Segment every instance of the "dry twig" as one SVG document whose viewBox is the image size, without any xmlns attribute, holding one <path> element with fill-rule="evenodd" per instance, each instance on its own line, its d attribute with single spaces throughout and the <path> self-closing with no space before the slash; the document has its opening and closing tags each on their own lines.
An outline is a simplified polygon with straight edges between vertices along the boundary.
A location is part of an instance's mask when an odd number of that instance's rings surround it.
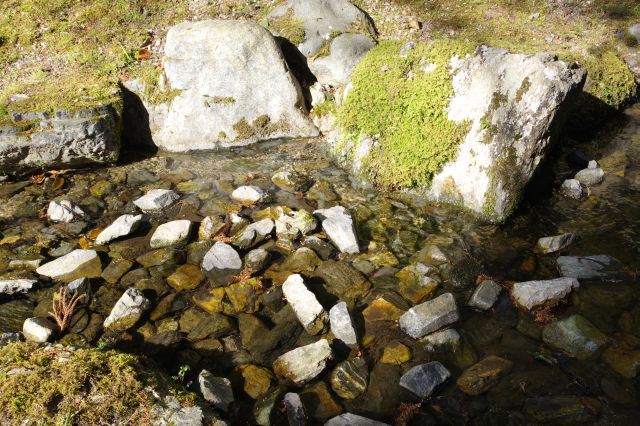
<svg viewBox="0 0 640 426">
<path fill-rule="evenodd" d="M 65 331 L 69 325 L 76 308 L 77 303 L 86 295 L 77 292 L 70 297 L 67 297 L 67 290 L 66 286 L 63 286 L 58 293 L 54 294 L 53 301 L 52 311 L 48 314 L 54 318 L 58 326 L 60 332 Z"/>
</svg>

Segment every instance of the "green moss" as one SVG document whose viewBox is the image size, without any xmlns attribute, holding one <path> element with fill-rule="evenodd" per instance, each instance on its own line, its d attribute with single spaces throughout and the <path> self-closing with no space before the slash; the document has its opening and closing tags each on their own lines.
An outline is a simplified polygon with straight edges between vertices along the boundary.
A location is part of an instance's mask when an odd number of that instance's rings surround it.
<svg viewBox="0 0 640 426">
<path fill-rule="evenodd" d="M 489 170 L 489 185 L 485 196 L 485 200 L 482 211 L 482 215 L 489 221 L 494 221 L 497 213 L 505 217 L 509 216 L 516 207 L 525 183 L 514 171 L 518 170 L 517 163 L 517 155 L 516 148 L 511 145 L 500 153 L 500 155 L 495 161 L 494 167 Z M 510 195 L 504 216 L 501 212 L 496 212 L 497 205 L 497 191 L 499 190 Z"/>
<path fill-rule="evenodd" d="M 331 45 L 334 39 L 343 33 L 339 31 L 332 31 L 323 41 L 321 46 L 315 54 L 310 58 L 313 60 L 323 57 L 329 56 L 331 52 Z"/>
<path fill-rule="evenodd" d="M 163 72 L 162 68 L 155 65 L 149 62 L 144 62 L 133 69 L 132 76 L 141 80 L 144 84 L 144 91 L 141 95 L 145 101 L 154 104 L 170 103 L 174 98 L 180 95 L 182 91 L 178 89 L 170 89 L 162 87 L 161 88 L 160 81 Z"/>
<path fill-rule="evenodd" d="M 290 130 L 289 124 L 283 119 L 273 123 L 268 115 L 260 115 L 253 120 L 251 124 L 248 123 L 244 117 L 232 126 L 237 134 L 235 140 L 238 141 L 246 140 L 254 137 L 261 138 L 268 138 L 272 135 L 278 133 L 285 133 Z"/>
<path fill-rule="evenodd" d="M 529 77 L 526 77 L 523 81 L 520 87 L 517 91 L 515 96 L 515 100 L 516 102 L 520 102 L 529 89 L 531 84 Z"/>
<path fill-rule="evenodd" d="M 38 424 L 118 424 L 122 423 L 142 424 L 148 421 L 153 401 L 146 387 L 163 388 L 168 384 L 169 390 L 185 403 L 193 404 L 195 397 L 144 365 L 142 359 L 135 356 L 114 351 L 100 351 L 93 349 L 79 349 L 70 353 L 59 348 L 45 348 L 29 343 L 11 343 L 0 348 L 0 424 L 20 424 L 26 419 L 32 419 Z M 24 369 L 22 373 L 7 375 L 13 369 Z M 65 358 L 64 362 L 57 361 L 61 357 Z"/>
<path fill-rule="evenodd" d="M 313 107 L 311 113 L 316 116 L 324 116 L 330 113 L 335 114 L 337 109 L 334 99 L 328 99 L 323 102 Z"/>
<path fill-rule="evenodd" d="M 227 105 L 231 105 L 235 104 L 236 101 L 234 97 L 229 96 L 225 97 L 219 96 L 214 96 L 212 100 L 214 104 Z"/>
<path fill-rule="evenodd" d="M 439 40 L 419 45 L 400 56 L 401 42 L 387 41 L 373 48 L 358 65 L 352 76 L 353 86 L 346 101 L 338 109 L 337 116 L 338 122 L 348 135 L 368 135 L 376 138 L 379 142 L 363 161 L 367 173 L 377 184 L 386 187 L 428 186 L 436 173 L 455 156 L 458 146 L 468 131 L 468 123 L 456 124 L 448 119 L 446 110 L 453 92 L 449 67 L 450 58 L 454 55 L 463 56 L 473 50 L 472 44 L 451 40 Z M 436 69 L 426 74 L 421 70 L 425 64 L 436 64 Z M 357 146 L 357 140 L 351 139 Z"/>
<path fill-rule="evenodd" d="M 289 40 L 292 44 L 297 45 L 301 44 L 305 38 L 305 32 L 302 20 L 294 18 L 294 13 L 293 8 L 289 8 L 286 13 L 279 17 L 270 18 L 267 23 L 269 29 L 285 39 Z"/>
</svg>

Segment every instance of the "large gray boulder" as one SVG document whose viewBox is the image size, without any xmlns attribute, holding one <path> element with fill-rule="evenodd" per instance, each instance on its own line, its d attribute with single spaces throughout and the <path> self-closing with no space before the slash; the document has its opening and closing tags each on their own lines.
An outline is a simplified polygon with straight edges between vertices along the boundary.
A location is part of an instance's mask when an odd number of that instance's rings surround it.
<svg viewBox="0 0 640 426">
<path fill-rule="evenodd" d="M 276 35 L 289 40 L 307 59 L 307 66 L 320 84 L 347 84 L 349 76 L 363 55 L 375 45 L 372 35 L 376 35 L 373 24 L 364 12 L 347 0 L 287 0 L 272 11 L 268 16 L 266 22 L 269 29 Z"/>
<path fill-rule="evenodd" d="M 24 174 L 43 168 L 69 168 L 114 162 L 118 159 L 120 150 L 120 131 L 121 111 L 115 104 L 107 104 L 75 111 L 57 110 L 53 112 L 11 112 L 8 121 L 0 117 L 0 174 Z"/>
<path fill-rule="evenodd" d="M 208 20 L 197 22 L 187 22 L 174 26 L 168 31 L 163 62 L 167 88 L 177 95 L 164 103 L 156 105 L 146 104 L 149 114 L 149 125 L 153 142 L 160 148 L 175 152 L 182 152 L 242 146 L 263 140 L 291 137 L 312 137 L 318 135 L 318 130 L 307 117 L 300 87 L 290 71 L 274 38 L 264 27 L 249 21 Z M 134 84 L 127 84 L 132 90 L 141 89 Z"/>
</svg>

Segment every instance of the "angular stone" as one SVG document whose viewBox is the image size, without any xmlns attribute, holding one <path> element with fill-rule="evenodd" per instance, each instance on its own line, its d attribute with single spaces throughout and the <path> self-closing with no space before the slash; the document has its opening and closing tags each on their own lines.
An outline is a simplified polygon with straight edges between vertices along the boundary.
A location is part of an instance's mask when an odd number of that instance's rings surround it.
<svg viewBox="0 0 640 426">
<path fill-rule="evenodd" d="M 396 321 L 406 312 L 383 297 L 379 297 L 371 302 L 363 311 L 363 316 L 366 322 L 387 321 Z"/>
<path fill-rule="evenodd" d="M 477 286 L 468 303 L 469 306 L 482 310 L 488 310 L 495 304 L 503 288 L 493 280 L 484 280 Z"/>
<path fill-rule="evenodd" d="M 352 218 L 344 207 L 340 206 L 335 206 L 328 209 L 323 209 L 314 211 L 314 215 L 318 217 L 322 222 L 322 228 L 333 243 L 342 253 L 359 253 L 359 249 Z"/>
<path fill-rule="evenodd" d="M 302 278 L 299 274 L 295 274 L 288 277 L 282 286 L 284 296 L 293 309 L 300 322 L 307 332 L 312 335 L 320 333 L 324 328 L 327 318 L 327 313 L 317 300 L 316 296 L 312 292 L 307 289 Z"/>
<path fill-rule="evenodd" d="M 59 281 L 70 282 L 78 278 L 96 278 L 100 276 L 102 271 L 101 261 L 95 250 L 90 250 L 76 249 L 68 254 L 54 260 L 43 265 L 36 270 L 38 274 L 46 276 Z"/>
<path fill-rule="evenodd" d="M 225 226 L 225 222 L 218 217 L 214 216 L 206 216 L 200 224 L 198 231 L 198 240 L 208 240 L 212 238 Z"/>
<path fill-rule="evenodd" d="M 14 279 L 10 280 L 0 280 L 0 294 L 10 295 L 27 293 L 30 289 L 31 291 L 37 283 L 37 280 L 23 279 Z"/>
<path fill-rule="evenodd" d="M 381 422 L 377 421 L 361 416 L 350 413 L 345 413 L 332 418 L 325 423 L 324 426 L 389 426 L 391 425 Z"/>
<path fill-rule="evenodd" d="M 104 327 L 116 331 L 124 331 L 134 326 L 145 312 L 151 307 L 151 302 L 145 297 L 141 291 L 135 288 L 128 288 L 120 298 L 111 311 L 110 315 L 104 320 Z"/>
<path fill-rule="evenodd" d="M 561 256 L 556 260 L 561 273 L 565 277 L 571 277 L 579 279 L 604 279 L 614 277 L 616 272 L 620 271 L 624 266 L 621 262 L 614 258 L 606 255 L 595 255 L 591 256 Z"/>
<path fill-rule="evenodd" d="M 176 271 L 167 278 L 167 283 L 178 291 L 191 290 L 197 288 L 204 279 L 204 275 L 198 266 L 186 264 L 177 268 Z"/>
<path fill-rule="evenodd" d="M 412 352 L 410 348 L 403 344 L 395 340 L 385 347 L 380 362 L 386 364 L 399 365 L 407 362 L 411 360 L 412 356 Z"/>
<path fill-rule="evenodd" d="M 617 334 L 615 337 L 615 343 L 604 351 L 602 355 L 602 360 L 613 370 L 622 376 L 628 379 L 632 379 L 636 377 L 640 371 L 640 338 L 631 335 L 623 334 Z"/>
<path fill-rule="evenodd" d="M 321 424 L 330 418 L 340 414 L 343 410 L 339 403 L 335 399 L 328 386 L 324 381 L 319 381 L 306 387 L 300 394 L 301 399 L 311 423 L 316 424 Z"/>
<path fill-rule="evenodd" d="M 465 370 L 457 380 L 458 387 L 466 394 L 476 396 L 481 394 L 489 390 L 493 386 L 505 375 L 509 373 L 513 365 L 511 361 L 493 355 L 489 355 L 477 363 Z"/>
<path fill-rule="evenodd" d="M 251 278 L 232 284 L 225 288 L 225 292 L 235 312 L 254 313 L 259 309 L 260 303 L 258 298 L 263 289 L 261 280 L 258 278 Z"/>
<path fill-rule="evenodd" d="M 282 190 L 293 193 L 303 191 L 308 188 L 311 183 L 309 179 L 302 175 L 298 173 L 286 170 L 284 170 L 275 173 L 272 177 L 271 181 Z"/>
<path fill-rule="evenodd" d="M 192 224 L 190 220 L 176 220 L 162 224 L 156 229 L 151 238 L 150 243 L 152 249 L 174 246 L 183 244 L 188 240 Z"/>
<path fill-rule="evenodd" d="M 216 242 L 212 248 L 208 251 L 203 260 L 202 264 L 202 268 L 206 275 L 220 284 L 226 284 L 231 278 L 239 273 L 242 269 L 242 261 L 238 253 L 228 244 L 221 242 Z"/>
<path fill-rule="evenodd" d="M 600 184 L 604 179 L 604 171 L 600 168 L 588 168 L 580 171 L 575 175 L 575 179 L 577 180 L 582 184 L 588 187 L 594 186 Z"/>
<path fill-rule="evenodd" d="M 330 309 L 329 315 L 331 330 L 335 337 L 350 347 L 358 347 L 358 342 L 357 337 L 347 306 L 346 302 L 339 302 Z"/>
<path fill-rule="evenodd" d="M 424 348 L 429 352 L 445 352 L 447 351 L 454 352 L 460 347 L 461 341 L 461 335 L 454 329 L 448 329 L 439 331 L 426 336 L 419 341 L 424 344 Z"/>
<path fill-rule="evenodd" d="M 608 340 L 607 336 L 601 332 L 585 318 L 579 315 L 572 315 L 570 317 L 547 324 L 543 329 L 542 336 L 544 343 L 553 348 L 565 351 L 570 355 L 582 359 L 586 359 L 594 356 Z"/>
<path fill-rule="evenodd" d="M 80 295 L 84 294 L 88 296 L 91 291 L 91 285 L 90 281 L 86 278 L 79 278 L 67 284 L 67 294 L 71 296 L 76 294 Z"/>
<path fill-rule="evenodd" d="M 288 214 L 282 210 L 279 216 L 275 221 L 276 236 L 279 238 L 295 241 L 299 236 L 304 236 L 314 231 L 317 227 L 317 222 L 314 216 L 305 210 L 301 210 L 297 211 L 294 211 Z"/>
<path fill-rule="evenodd" d="M 198 377 L 199 388 L 205 400 L 211 404 L 215 408 L 225 412 L 229 411 L 229 407 L 234 401 L 233 391 L 229 379 L 222 377 L 216 377 L 207 370 L 202 370 Z"/>
<path fill-rule="evenodd" d="M 330 260 L 322 263 L 314 272 L 314 276 L 321 278 L 324 282 L 325 289 L 330 293 L 349 303 L 366 293 L 371 287 L 371 283 L 358 271 L 349 264 L 345 262 L 335 261 Z"/>
<path fill-rule="evenodd" d="M 245 267 L 250 268 L 255 271 L 261 271 L 265 269 L 271 257 L 270 253 L 264 249 L 254 249 L 247 253 L 244 260 Z"/>
<path fill-rule="evenodd" d="M 136 231 L 143 220 L 143 215 L 134 215 L 126 214 L 119 217 L 110 225 L 101 232 L 96 239 L 96 244 L 101 245 L 106 244 L 118 238 L 126 236 Z"/>
<path fill-rule="evenodd" d="M 320 339 L 319 341 L 293 350 L 286 353 L 277 358 L 273 365 L 273 370 L 279 378 L 288 380 L 297 385 L 302 385 L 312 380 L 320 374 L 326 366 L 328 360 L 332 358 L 332 351 L 326 339 Z"/>
<path fill-rule="evenodd" d="M 268 238 L 274 230 L 274 222 L 270 219 L 266 218 L 257 222 L 250 224 L 239 233 L 232 244 L 242 249 L 249 249 Z"/>
<path fill-rule="evenodd" d="M 545 237 L 539 239 L 536 245 L 536 252 L 543 254 L 548 254 L 558 252 L 565 250 L 568 246 L 572 244 L 576 237 L 575 234 L 570 233 L 566 233 L 560 235 Z"/>
<path fill-rule="evenodd" d="M 526 398 L 524 405 L 524 412 L 535 421 L 541 424 L 583 424 L 593 422 L 600 410 L 601 405 L 598 399 L 581 396 L 563 395 Z"/>
<path fill-rule="evenodd" d="M 300 247 L 278 267 L 280 271 L 287 271 L 299 273 L 302 272 L 309 274 L 313 272 L 322 262 L 313 250 L 305 247 Z"/>
<path fill-rule="evenodd" d="M 239 368 L 244 381 L 244 390 L 252 399 L 259 399 L 267 393 L 271 387 L 273 380 L 275 379 L 272 373 L 266 368 L 250 364 L 248 365 L 244 365 Z"/>
<path fill-rule="evenodd" d="M 117 283 L 120 278 L 133 266 L 133 262 L 129 260 L 116 258 L 112 260 L 106 268 L 102 271 L 101 277 L 107 282 L 111 284 Z"/>
<path fill-rule="evenodd" d="M 420 338 L 439 329 L 458 321 L 459 316 L 454 297 L 451 293 L 446 293 L 431 300 L 423 303 L 412 308 L 401 316 L 399 320 L 400 328 L 409 335 L 414 338 Z"/>
<path fill-rule="evenodd" d="M 178 259 L 178 252 L 172 249 L 168 248 L 161 248 L 146 253 L 134 259 L 145 268 L 151 268 L 155 266 L 171 265 L 176 263 Z"/>
<path fill-rule="evenodd" d="M 160 189 L 154 189 L 149 191 L 143 196 L 133 201 L 133 203 L 145 213 L 154 212 L 158 212 L 170 206 L 181 197 L 172 190 Z"/>
<path fill-rule="evenodd" d="M 422 364 L 414 367 L 407 371 L 400 379 L 400 386 L 410 391 L 420 398 L 426 398 L 432 395 L 432 394 L 437 387 L 447 381 L 451 374 L 440 362 L 434 361 L 428 363 Z"/>
<path fill-rule="evenodd" d="M 421 302 L 432 294 L 438 286 L 438 282 L 434 279 L 426 275 L 434 269 L 419 263 L 414 265 L 410 265 L 397 272 L 395 277 L 399 278 L 398 291 L 404 298 L 413 304 L 417 304 Z"/>
<path fill-rule="evenodd" d="M 231 194 L 231 198 L 235 201 L 241 204 L 253 205 L 258 203 L 265 202 L 269 199 L 269 195 L 264 191 L 260 188 L 256 186 L 242 186 L 235 189 Z"/>
<path fill-rule="evenodd" d="M 57 328 L 55 324 L 47 318 L 39 317 L 29 318 L 24 321 L 22 332 L 24 336 L 27 340 L 39 343 L 43 343 L 48 341 Z"/>
<path fill-rule="evenodd" d="M 300 396 L 296 393 L 289 392 L 285 394 L 282 403 L 285 409 L 289 426 L 304 426 L 308 424 L 308 419 L 302 402 Z"/>
<path fill-rule="evenodd" d="M 342 362 L 337 365 L 332 372 L 330 380 L 333 391 L 341 398 L 349 400 L 355 399 L 364 393 L 367 387 L 369 374 L 367 363 L 363 358 L 357 357 Z"/>
<path fill-rule="evenodd" d="M 226 335 L 233 329 L 233 325 L 227 316 L 219 314 L 207 314 L 194 310 L 187 310 L 180 319 L 180 330 L 187 332 L 187 339 L 194 341 L 202 340 L 206 338 L 217 338 Z"/>
<path fill-rule="evenodd" d="M 304 247 L 310 248 L 318 254 L 322 260 L 327 260 L 332 257 L 333 253 L 335 252 L 335 248 L 329 243 L 317 237 L 313 236 L 308 236 L 304 238 L 302 243 Z"/>
<path fill-rule="evenodd" d="M 558 278 L 553 280 L 523 282 L 514 284 L 511 291 L 512 298 L 518 305 L 528 310 L 538 306 L 557 302 L 565 297 L 575 288 L 579 288 L 579 283 L 577 279 L 571 278 Z"/>
<path fill-rule="evenodd" d="M 567 198 L 578 199 L 582 198 L 584 192 L 581 185 L 579 181 L 575 179 L 566 179 L 562 184 L 560 190 L 561 194 Z"/>
<path fill-rule="evenodd" d="M 68 200 L 63 200 L 59 202 L 57 201 L 50 201 L 47 211 L 47 216 L 50 221 L 55 222 L 60 222 L 69 223 L 80 218 L 84 217 L 84 211 L 79 207 L 74 205 Z"/>
</svg>

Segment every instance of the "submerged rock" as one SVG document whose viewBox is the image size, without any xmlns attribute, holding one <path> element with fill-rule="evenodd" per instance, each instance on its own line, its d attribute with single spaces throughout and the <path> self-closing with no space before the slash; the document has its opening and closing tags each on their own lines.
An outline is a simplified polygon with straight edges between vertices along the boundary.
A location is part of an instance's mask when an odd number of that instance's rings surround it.
<svg viewBox="0 0 640 426">
<path fill-rule="evenodd" d="M 467 369 L 461 374 L 457 381 L 458 387 L 465 393 L 469 395 L 479 395 L 487 391 L 493 386 L 505 375 L 509 373 L 513 365 L 511 361 L 498 357 L 494 355 L 490 355 L 480 361 Z"/>
<path fill-rule="evenodd" d="M 314 343 L 295 349 L 284 354 L 277 358 L 273 365 L 273 370 L 279 378 L 288 380 L 297 385 L 301 385 L 310 381 L 319 375 L 324 369 L 328 360 L 332 358 L 332 351 L 326 339 L 322 339 Z"/>
<path fill-rule="evenodd" d="M 104 327 L 117 331 L 124 331 L 134 326 L 145 312 L 151 308 L 151 302 L 145 297 L 141 291 L 135 288 L 131 288 L 125 291 L 111 311 L 111 312 L 104 322 Z"/>
<path fill-rule="evenodd" d="M 407 371 L 400 379 L 400 386 L 410 391 L 420 398 L 426 398 L 432 395 L 435 389 L 446 381 L 452 375 L 440 362 L 434 361 L 428 363 L 422 364 L 414 367 Z"/>
<path fill-rule="evenodd" d="M 338 416 L 332 418 L 325 423 L 324 426 L 389 426 L 388 424 L 357 415 L 350 413 L 345 413 Z"/>
<path fill-rule="evenodd" d="M 560 190 L 561 194 L 566 197 L 578 200 L 583 196 L 584 192 L 582 187 L 579 181 L 575 179 L 566 179 L 562 184 Z"/>
<path fill-rule="evenodd" d="M 274 229 L 274 222 L 270 219 L 267 218 L 251 224 L 244 228 L 237 236 L 232 244 L 242 249 L 246 249 L 251 248 L 268 238 L 272 233 Z"/>
<path fill-rule="evenodd" d="M 595 255 L 591 256 L 561 256 L 556 260 L 561 273 L 565 277 L 571 277 L 579 279 L 603 279 L 615 277 L 615 273 L 621 270 L 624 266 L 621 262 L 614 258 L 606 255 Z"/>
<path fill-rule="evenodd" d="M 520 306 L 528 310 L 538 306 L 557 302 L 565 297 L 574 289 L 579 287 L 579 283 L 577 279 L 573 278 L 559 278 L 551 280 L 522 282 L 514 284 L 511 291 L 511 294 L 515 302 Z"/>
<path fill-rule="evenodd" d="M 543 254 L 548 254 L 557 252 L 562 251 L 572 244 L 576 237 L 575 234 L 570 233 L 566 233 L 560 235 L 545 237 L 539 239 L 536 245 L 536 252 Z"/>
<path fill-rule="evenodd" d="M 597 399 L 580 396 L 561 395 L 530 398 L 525 399 L 524 409 L 525 413 L 537 421 L 544 424 L 578 424 L 593 421 L 600 410 L 600 404 Z"/>
<path fill-rule="evenodd" d="M 133 201 L 133 203 L 145 213 L 156 212 L 160 211 L 172 205 L 172 204 L 181 197 L 173 191 L 165 189 L 154 189 L 149 191 L 143 196 Z"/>
<path fill-rule="evenodd" d="M 168 102 L 157 105 L 146 104 L 149 114 L 149 126 L 154 143 L 166 150 L 180 152 L 242 146 L 262 140 L 318 136 L 318 131 L 305 114 L 303 97 L 297 82 L 291 73 L 275 40 L 266 28 L 247 20 L 206 20 L 198 22 L 184 22 L 169 29 L 166 39 L 163 62 L 168 87 L 166 92 L 173 95 Z M 135 90 L 135 84 L 128 85 Z"/>
<path fill-rule="evenodd" d="M 320 333 L 324 328 L 327 318 L 327 313 L 317 300 L 315 295 L 305 287 L 302 277 L 298 274 L 295 274 L 288 277 L 282 286 L 284 296 L 295 312 L 297 317 L 302 325 L 309 334 L 314 335 Z"/>
<path fill-rule="evenodd" d="M 575 179 L 579 181 L 583 185 L 589 187 L 597 185 L 601 183 L 604 179 L 604 171 L 600 168 L 588 168 L 580 171 L 575 175 Z"/>
<path fill-rule="evenodd" d="M 299 237 L 309 234 L 317 228 L 317 222 L 313 215 L 305 210 L 300 210 L 289 213 L 282 211 L 278 218 L 275 220 L 276 235 L 281 238 L 293 241 Z"/>
<path fill-rule="evenodd" d="M 202 370 L 198 377 L 198 381 L 201 392 L 205 400 L 212 404 L 213 407 L 227 413 L 229 407 L 234 401 L 233 391 L 229 379 L 222 377 L 215 377 L 212 373 L 207 370 Z"/>
<path fill-rule="evenodd" d="M 499 284 L 492 280 L 484 280 L 477 286 L 468 302 L 469 306 L 482 310 L 488 310 L 495 304 L 503 288 Z"/>
<path fill-rule="evenodd" d="M 60 222 L 69 223 L 80 218 L 84 217 L 84 211 L 80 208 L 71 203 L 69 200 L 63 200 L 58 202 L 56 201 L 51 201 L 48 206 L 47 212 L 47 216 L 50 221 L 55 222 Z"/>
<path fill-rule="evenodd" d="M 332 307 L 329 312 L 329 315 L 331 330 L 335 337 L 350 347 L 358 347 L 358 342 L 357 337 L 347 306 L 346 302 L 340 302 Z"/>
<path fill-rule="evenodd" d="M 343 253 L 359 253 L 359 249 L 352 218 L 344 207 L 340 206 L 335 206 L 328 209 L 314 210 L 314 214 L 322 220 L 322 227 L 334 245 Z"/>
<path fill-rule="evenodd" d="M 110 225 L 101 232 L 96 239 L 96 244 L 103 245 L 108 243 L 118 238 L 129 235 L 137 230 L 143 219 L 143 215 L 132 215 L 126 214 L 119 217 Z"/>
<path fill-rule="evenodd" d="M 15 279 L 11 280 L 0 280 L 0 295 L 11 295 L 25 293 L 33 289 L 36 283 L 37 285 L 37 280 L 23 279 Z"/>
<path fill-rule="evenodd" d="M 299 395 L 295 393 L 290 392 L 285 394 L 282 402 L 284 406 L 287 415 L 288 425 L 293 426 L 306 426 L 308 423 L 308 418 L 306 414 L 304 406 Z"/>
<path fill-rule="evenodd" d="M 333 391 L 340 397 L 348 400 L 352 400 L 358 397 L 364 393 L 367 387 L 369 374 L 367 363 L 363 358 L 359 357 L 340 362 L 332 371 L 330 380 Z"/>
<path fill-rule="evenodd" d="M 57 328 L 53 322 L 46 318 L 40 317 L 25 319 L 22 331 L 23 334 L 26 339 L 38 343 L 43 343 L 48 341 L 56 330 Z"/>
<path fill-rule="evenodd" d="M 608 341 L 607 337 L 585 318 L 579 315 L 571 315 L 573 316 L 547 324 L 543 329 L 542 336 L 544 343 L 555 349 L 563 350 L 572 356 L 582 359 L 593 357 Z"/>
<path fill-rule="evenodd" d="M 38 274 L 46 276 L 59 281 L 70 282 L 79 278 L 95 278 L 100 277 L 102 270 L 101 262 L 95 250 L 90 250 L 76 249 L 68 254 L 56 259 L 41 266 L 36 271 Z"/>
<path fill-rule="evenodd" d="M 446 329 L 426 336 L 419 341 L 424 344 L 424 348 L 429 352 L 439 352 L 450 351 L 455 352 L 461 346 L 461 335 L 454 329 Z"/>
<path fill-rule="evenodd" d="M 399 320 L 400 328 L 406 333 L 412 337 L 417 339 L 422 337 L 439 329 L 458 321 L 459 316 L 455 299 L 451 293 L 446 293 L 431 300 L 423 303 L 412 308 L 401 316 Z"/>
</svg>

